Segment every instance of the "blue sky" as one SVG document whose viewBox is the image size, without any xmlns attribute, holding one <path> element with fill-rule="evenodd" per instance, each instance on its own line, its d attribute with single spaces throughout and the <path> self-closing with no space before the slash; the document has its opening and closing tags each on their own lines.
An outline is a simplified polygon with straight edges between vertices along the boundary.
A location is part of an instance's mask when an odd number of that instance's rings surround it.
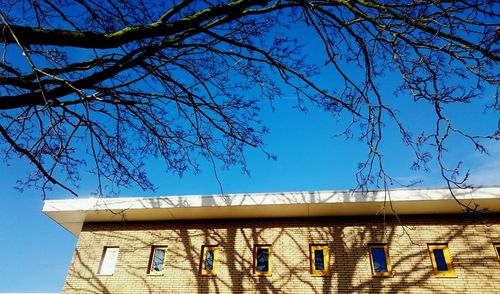
<svg viewBox="0 0 500 294">
<path fill-rule="evenodd" d="M 346 190 L 356 187 L 356 174 L 358 163 L 366 159 L 367 147 L 355 138 L 347 140 L 341 136 L 337 136 L 346 122 L 333 117 L 322 110 L 306 104 L 308 111 L 303 113 L 295 109 L 296 101 L 291 94 L 282 99 L 274 101 L 274 112 L 266 101 L 262 103 L 261 119 L 271 132 L 264 139 L 267 151 L 277 156 L 277 160 L 269 160 L 261 150 L 247 149 L 246 156 L 250 176 L 244 175 L 237 166 L 225 171 L 217 165 L 217 173 L 225 193 L 239 193 L 318 190 Z M 42 192 L 28 189 L 21 193 L 13 188 L 17 180 L 25 177 L 30 170 L 25 159 L 12 158 L 9 162 L 0 164 L 0 193 L 2 201 L 0 207 L 0 292 L 59 292 L 62 288 L 77 239 L 42 213 Z M 143 196 L 209 194 L 221 192 L 212 168 L 206 161 L 200 174 L 186 173 L 181 179 L 175 174 L 166 172 L 160 160 L 148 159 L 146 163 L 151 180 L 157 187 L 156 191 L 143 191 L 137 188 L 120 190 L 119 196 Z M 423 180 L 419 187 L 443 187 L 444 183 L 435 164 L 431 163 L 429 172 L 411 171 L 412 154 L 404 145 L 393 125 L 384 127 L 383 145 L 384 163 L 390 175 L 405 183 L 417 180 Z M 499 141 L 486 143 L 490 155 L 478 154 L 472 145 L 462 140 L 451 139 L 452 147 L 445 157 L 451 162 L 464 161 L 464 170 L 471 169 L 471 183 L 478 185 L 500 185 L 500 145 Z M 425 106 L 424 102 L 414 103 L 410 97 L 393 97 L 395 81 L 387 76 L 380 84 L 382 93 L 395 107 L 410 129 L 416 133 L 433 125 L 435 119 Z M 486 89 L 482 100 L 475 104 L 460 105 L 446 111 L 458 126 L 482 133 L 496 126 L 497 114 L 483 114 L 483 106 L 494 94 L 494 89 Z M 93 175 L 83 172 L 81 186 L 77 191 L 80 197 L 88 197 L 96 190 Z M 57 189 L 48 194 L 50 199 L 71 198 L 69 194 Z M 336 82 L 324 77 L 320 82 L 326 85 Z M 314 44 L 309 44 L 310 56 L 314 55 Z"/>
<path fill-rule="evenodd" d="M 306 113 L 299 112 L 293 108 L 294 100 L 276 101 L 274 112 L 269 109 L 263 109 L 262 118 L 272 131 L 266 138 L 267 150 L 277 155 L 277 160 L 270 160 L 259 150 L 248 150 L 247 157 L 251 175 L 246 177 L 238 168 L 217 171 L 225 193 L 289 191 L 343 189 L 352 189 L 355 185 L 355 173 L 358 162 L 364 158 L 366 147 L 355 139 L 347 141 L 334 135 L 338 132 L 336 122 L 330 115 L 313 107 Z M 13 188 L 17 179 L 22 177 L 28 172 L 24 160 L 12 161 L 10 166 L 0 165 L 0 194 L 3 200 L 0 209 L 0 234 L 2 238 L 0 245 L 0 292 L 57 292 L 61 290 L 76 242 L 76 238 L 40 212 L 43 198 L 39 191 L 27 190 L 21 193 Z M 159 187 L 156 192 L 144 192 L 138 189 L 123 190 L 119 195 L 128 196 L 153 195 L 202 194 L 219 193 L 219 187 L 211 168 L 207 165 L 199 175 L 189 173 L 181 178 L 163 171 L 159 163 L 153 161 L 149 163 L 152 180 Z M 500 173 L 500 145 L 496 142 L 488 145 L 490 152 L 489 156 L 474 153 L 472 148 L 460 148 L 459 153 L 453 153 L 455 158 L 461 157 L 472 170 L 472 178 L 476 184 L 491 185 L 500 183 L 497 178 Z M 401 148 L 400 139 L 395 136 L 387 138 L 387 165 L 392 175 L 404 180 L 423 179 L 421 186 L 434 187 L 443 185 L 435 169 L 427 173 L 410 171 L 409 166 L 409 154 L 405 148 Z M 91 182 L 84 181 L 79 191 L 82 197 L 87 197 L 94 189 Z M 67 193 L 55 192 L 49 195 L 51 199 L 71 197 Z M 484 117 L 466 117 L 478 122 L 477 127 L 481 127 Z"/>
</svg>

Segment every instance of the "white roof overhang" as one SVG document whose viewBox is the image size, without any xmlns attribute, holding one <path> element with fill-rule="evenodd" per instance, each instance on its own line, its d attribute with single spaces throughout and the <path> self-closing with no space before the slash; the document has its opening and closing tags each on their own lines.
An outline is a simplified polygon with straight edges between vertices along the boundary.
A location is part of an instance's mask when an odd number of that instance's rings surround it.
<svg viewBox="0 0 500 294">
<path fill-rule="evenodd" d="M 452 196 L 448 189 L 405 189 L 407 190 L 375 191 L 367 192 L 337 191 L 264 193 L 213 195 L 167 196 L 156 197 L 124 198 L 95 198 L 60 200 L 45 200 L 43 208 L 43 212 L 73 234 L 78 237 L 84 222 L 147 221 L 208 219 L 257 218 L 302 217 L 375 215 L 379 213 L 394 214 L 394 210 L 399 214 L 447 214 L 462 213 L 463 209 Z M 465 204 L 473 206 L 477 204 L 482 208 L 487 208 L 489 212 L 500 213 L 500 187 L 488 187 L 453 191 L 456 198 Z"/>
</svg>

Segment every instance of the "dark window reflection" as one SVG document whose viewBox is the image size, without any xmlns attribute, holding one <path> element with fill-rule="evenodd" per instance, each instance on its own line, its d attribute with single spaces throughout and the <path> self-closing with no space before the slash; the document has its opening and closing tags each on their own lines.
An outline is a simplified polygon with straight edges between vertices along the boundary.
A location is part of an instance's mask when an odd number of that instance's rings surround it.
<svg viewBox="0 0 500 294">
<path fill-rule="evenodd" d="M 205 262 L 204 269 L 207 271 L 213 270 L 214 252 L 213 250 L 207 250 L 205 256 Z"/>
<path fill-rule="evenodd" d="M 447 266 L 444 254 L 443 249 L 434 249 L 433 252 L 435 259 L 438 272 L 439 271 L 448 271 L 448 266 Z"/>
<path fill-rule="evenodd" d="M 257 258 L 256 271 L 259 272 L 265 272 L 269 271 L 269 250 L 266 248 L 258 248 L 257 251 Z"/>
<path fill-rule="evenodd" d="M 152 271 L 155 272 L 159 272 L 163 271 L 163 266 L 164 262 L 165 252 L 164 250 L 155 249 L 154 252 L 153 262 L 152 267 Z"/>
<path fill-rule="evenodd" d="M 386 262 L 385 252 L 384 248 L 371 248 L 372 257 L 373 261 L 374 271 L 378 273 L 379 272 L 388 272 L 387 261 Z"/>
<path fill-rule="evenodd" d="M 314 259 L 315 269 L 321 271 L 325 269 L 324 260 L 324 255 L 323 250 L 314 250 Z"/>
</svg>

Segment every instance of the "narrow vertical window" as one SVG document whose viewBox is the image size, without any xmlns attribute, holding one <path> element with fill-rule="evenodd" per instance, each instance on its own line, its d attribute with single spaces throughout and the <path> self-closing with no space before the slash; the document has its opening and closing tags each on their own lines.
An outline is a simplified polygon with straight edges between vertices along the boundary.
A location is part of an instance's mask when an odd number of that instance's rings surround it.
<svg viewBox="0 0 500 294">
<path fill-rule="evenodd" d="M 372 274 L 375 277 L 392 277 L 392 268 L 389 256 L 388 248 L 388 244 L 369 244 L 369 251 Z"/>
<path fill-rule="evenodd" d="M 272 273 L 272 267 L 271 256 L 272 252 L 271 245 L 255 245 L 254 249 L 253 268 L 253 272 L 255 275 L 270 276 Z"/>
<path fill-rule="evenodd" d="M 310 245 L 310 268 L 312 276 L 325 276 L 330 274 L 329 267 L 329 249 L 328 245 Z"/>
<path fill-rule="evenodd" d="M 114 272 L 117 260 L 119 249 L 118 247 L 104 247 L 103 254 L 101 259 L 99 268 L 98 273 L 100 275 L 112 275 Z"/>
<path fill-rule="evenodd" d="M 493 243 L 493 244 L 497 258 L 500 264 L 500 243 Z"/>
<path fill-rule="evenodd" d="M 202 248 L 201 252 L 200 265 L 200 271 L 199 271 L 201 275 L 206 275 L 215 276 L 216 274 L 217 265 L 218 257 L 218 246 L 214 245 L 203 245 Z"/>
<path fill-rule="evenodd" d="M 164 273 L 166 256 L 167 248 L 164 246 L 153 246 L 151 252 L 150 261 L 149 263 L 148 274 L 157 275 L 161 275 Z"/>
<path fill-rule="evenodd" d="M 447 244 L 428 244 L 428 247 L 432 265 L 433 267 L 434 275 L 438 277 L 457 277 L 453 267 L 450 253 Z"/>
</svg>

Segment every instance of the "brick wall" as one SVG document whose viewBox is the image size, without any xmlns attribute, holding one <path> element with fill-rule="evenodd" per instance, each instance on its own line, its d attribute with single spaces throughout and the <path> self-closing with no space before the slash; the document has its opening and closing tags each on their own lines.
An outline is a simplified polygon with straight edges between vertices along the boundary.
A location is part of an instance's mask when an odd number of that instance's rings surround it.
<svg viewBox="0 0 500 294">
<path fill-rule="evenodd" d="M 500 293 L 500 265 L 492 245 L 493 242 L 500 242 L 500 215 L 491 215 L 479 217 L 426 215 L 428 216 L 402 216 L 401 223 L 393 219 L 386 220 L 384 233 L 384 222 L 380 217 L 268 219 L 222 220 L 163 222 L 138 222 L 86 223 L 81 232 L 64 288 L 63 293 L 332 293 L 362 293 L 395 292 L 422 293 Z M 426 243 L 448 243 L 457 278 L 438 278 L 434 276 Z M 387 278 L 372 277 L 367 244 L 375 242 L 388 243 L 390 256 L 393 267 L 393 277 Z M 330 247 L 331 276 L 324 277 L 311 276 L 309 269 L 309 245 L 313 243 L 327 243 Z M 272 244 L 272 276 L 266 277 L 252 275 L 253 244 Z M 198 274 L 201 246 L 219 244 L 219 261 L 216 276 L 202 276 Z M 146 274 L 152 245 L 168 245 L 165 275 L 155 276 Z M 101 276 L 97 274 L 104 246 L 120 246 L 118 260 L 113 276 Z"/>
</svg>

